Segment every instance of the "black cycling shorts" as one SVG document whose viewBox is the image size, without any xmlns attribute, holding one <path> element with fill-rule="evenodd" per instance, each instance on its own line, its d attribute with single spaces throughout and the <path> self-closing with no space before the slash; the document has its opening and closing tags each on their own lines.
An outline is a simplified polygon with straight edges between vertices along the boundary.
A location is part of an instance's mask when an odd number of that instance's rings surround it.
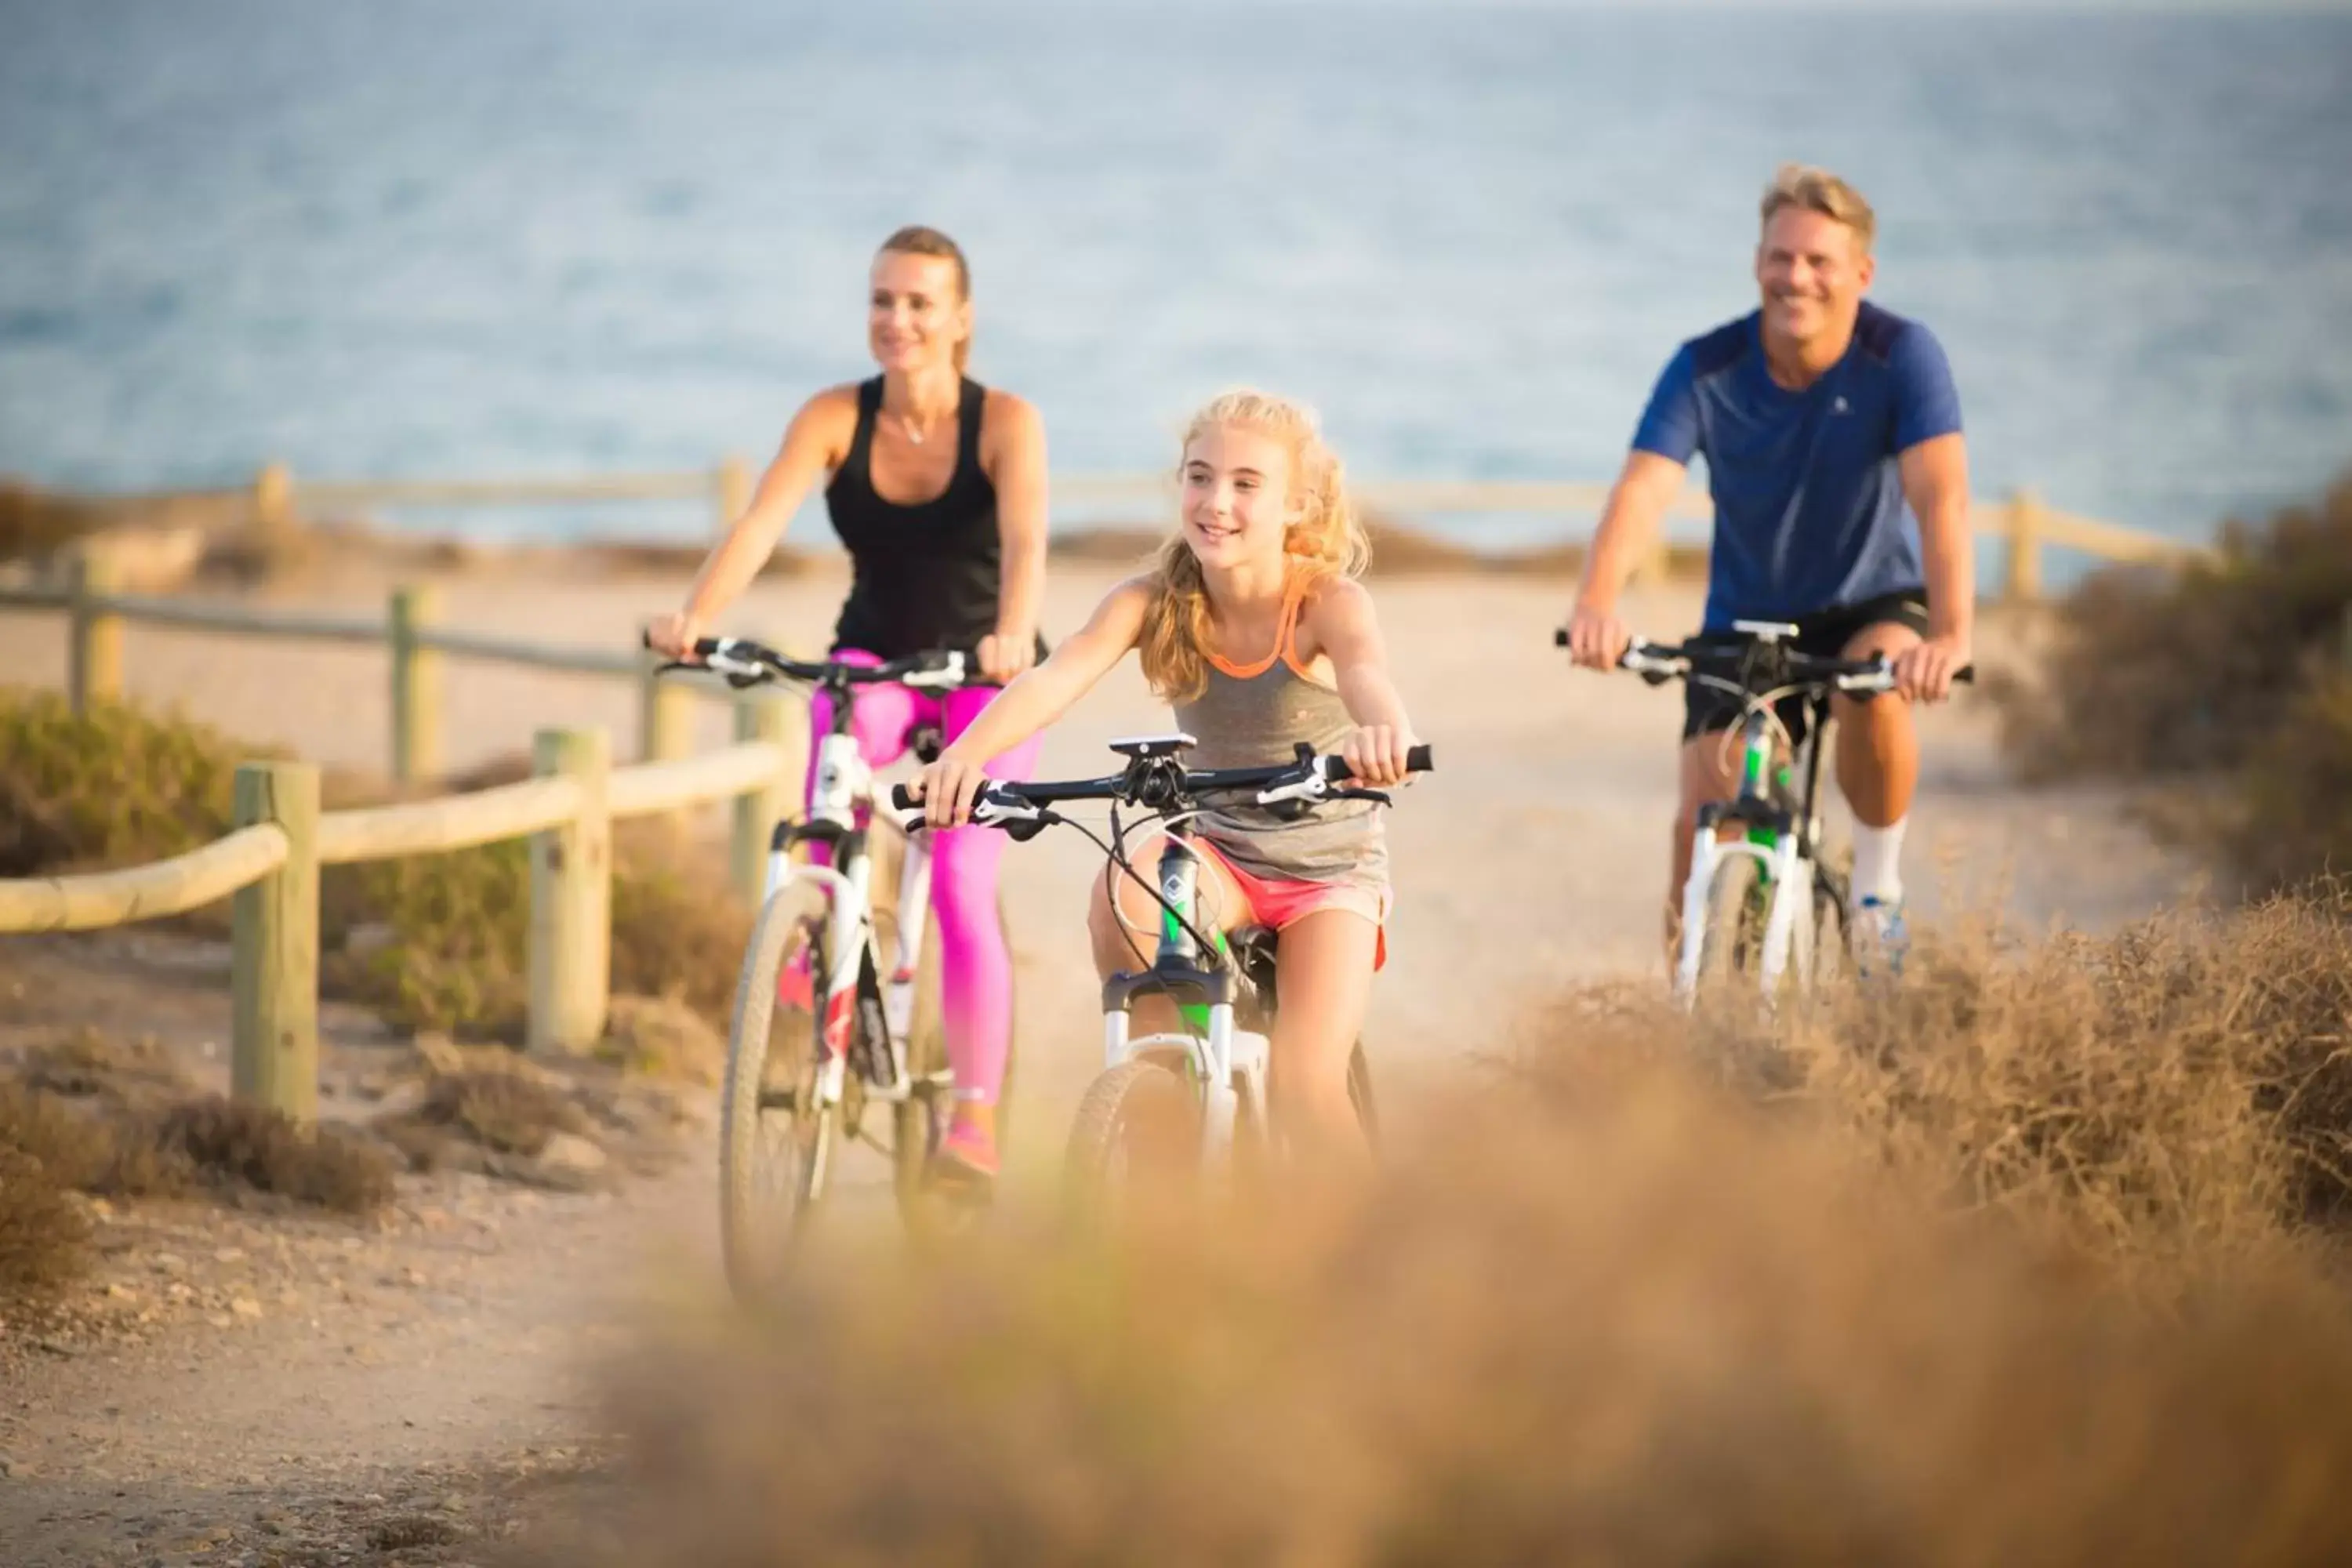
<svg viewBox="0 0 2352 1568">
<path fill-rule="evenodd" d="M 1800 630 L 1792 644 L 1797 650 L 1818 657 L 1838 658 L 1853 637 L 1871 626 L 1892 624 L 1906 626 L 1925 638 L 1929 627 L 1927 597 L 1924 588 L 1886 594 L 1846 605 L 1792 619 Z M 1684 740 L 1727 730 L 1738 724 L 1743 711 L 1742 704 L 1728 692 L 1694 681 L 1685 681 Z M 1775 704 L 1777 713 L 1789 730 L 1792 745 L 1803 742 L 1807 722 L 1803 701 L 1792 697 Z M 1726 644 L 1740 640 L 1734 635 L 1718 635 Z M 1717 640 L 1713 636 L 1696 640 Z"/>
</svg>

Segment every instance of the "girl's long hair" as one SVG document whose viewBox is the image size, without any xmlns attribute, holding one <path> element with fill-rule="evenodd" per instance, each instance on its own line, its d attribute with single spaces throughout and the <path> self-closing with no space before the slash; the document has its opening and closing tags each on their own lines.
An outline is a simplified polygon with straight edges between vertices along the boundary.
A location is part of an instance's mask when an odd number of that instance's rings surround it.
<svg viewBox="0 0 2352 1568">
<path fill-rule="evenodd" d="M 1223 394 L 1195 415 L 1187 430 L 1179 458 L 1208 429 L 1229 426 L 1248 428 L 1281 442 L 1289 455 L 1291 495 L 1299 513 L 1286 529 L 1284 545 L 1288 589 L 1330 576 L 1359 576 L 1370 561 L 1370 541 L 1346 490 L 1342 464 L 1323 440 L 1312 410 L 1270 394 L 1244 389 Z M 1139 640 L 1140 667 L 1154 691 L 1171 703 L 1192 700 L 1204 689 L 1211 616 L 1204 574 L 1181 528 L 1158 548 L 1149 580 L 1151 592 Z"/>
</svg>

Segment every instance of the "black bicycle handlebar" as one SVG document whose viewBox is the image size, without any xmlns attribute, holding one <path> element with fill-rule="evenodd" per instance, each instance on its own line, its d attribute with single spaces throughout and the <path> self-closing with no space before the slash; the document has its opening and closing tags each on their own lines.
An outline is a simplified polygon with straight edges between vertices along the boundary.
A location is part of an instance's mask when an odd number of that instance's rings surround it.
<svg viewBox="0 0 2352 1568">
<path fill-rule="evenodd" d="M 1678 660 L 1694 668 L 1706 667 L 1737 672 L 1745 658 L 1759 647 L 1772 646 L 1755 640 L 1728 641 L 1703 636 L 1677 645 L 1656 644 L 1639 637 L 1633 638 L 1616 667 L 1636 671 L 1654 685 L 1691 673 L 1691 669 L 1669 670 L 1655 666 Z M 1857 660 L 1809 653 L 1782 644 L 1778 645 L 1781 669 L 1790 682 L 1803 685 L 1830 685 L 1844 680 L 1859 680 L 1891 672 L 1891 663 L 1883 655 Z M 1976 671 L 1972 662 L 1953 673 L 1955 682 L 1973 683 Z M 1570 647 L 1570 632 L 1563 626 L 1555 630 L 1554 647 Z"/>
<path fill-rule="evenodd" d="M 1318 777 L 1329 784 L 1355 777 L 1342 756 L 1326 754 L 1279 764 L 1218 770 L 1185 770 L 1181 776 L 1182 792 L 1190 795 L 1270 788 Z M 1138 769 L 1089 780 L 1030 782 L 987 781 L 980 794 L 1038 806 L 1087 800 L 1129 800 L 1137 784 Z M 1426 743 L 1409 748 L 1406 769 L 1413 773 L 1433 771 L 1433 750 Z M 904 813 L 920 809 L 922 803 L 903 783 L 893 785 L 890 797 L 893 807 Z"/>
<path fill-rule="evenodd" d="M 694 643 L 695 661 L 671 660 L 660 669 L 706 669 L 719 674 L 739 688 L 778 678 L 824 684 L 856 685 L 904 683 L 916 677 L 938 677 L 919 683 L 932 688 L 985 683 L 971 655 L 957 650 L 927 650 L 872 667 L 833 659 L 806 660 L 791 658 L 751 639 L 740 637 L 704 637 Z M 641 634 L 642 644 L 652 647 L 649 635 Z"/>
</svg>

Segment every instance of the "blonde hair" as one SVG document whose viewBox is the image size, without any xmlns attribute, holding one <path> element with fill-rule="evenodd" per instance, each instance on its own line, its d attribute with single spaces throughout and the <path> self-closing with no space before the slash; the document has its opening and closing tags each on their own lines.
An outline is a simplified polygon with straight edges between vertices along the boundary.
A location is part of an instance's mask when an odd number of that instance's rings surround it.
<svg viewBox="0 0 2352 1568">
<path fill-rule="evenodd" d="M 1323 440 L 1317 417 L 1309 408 L 1269 394 L 1244 389 L 1223 394 L 1199 411 L 1191 421 L 1180 450 L 1180 467 L 1193 443 L 1211 429 L 1228 426 L 1247 428 L 1283 443 L 1290 458 L 1290 492 L 1285 505 L 1296 504 L 1298 515 L 1286 525 L 1284 544 L 1287 589 L 1329 577 L 1360 575 L 1370 562 L 1370 541 L 1346 490 L 1342 463 Z M 1180 529 L 1159 547 L 1148 579 L 1151 593 L 1139 642 L 1141 668 L 1153 690 L 1172 702 L 1197 698 L 1206 686 L 1205 652 L 1211 633 L 1211 612 L 1202 566 Z"/>
<path fill-rule="evenodd" d="M 1872 207 L 1860 193 L 1838 175 L 1818 167 L 1790 163 L 1782 165 L 1766 190 L 1760 206 L 1761 221 L 1766 226 L 1780 210 L 1793 206 L 1828 217 L 1855 233 L 1864 255 L 1870 254 L 1874 238 L 1875 219 Z"/>
<path fill-rule="evenodd" d="M 967 301 L 971 299 L 971 277 L 968 260 L 958 244 L 941 231 L 923 226 L 908 226 L 891 234 L 878 248 L 877 254 L 899 254 L 945 258 L 952 263 L 957 281 L 959 302 Z M 959 376 L 964 373 L 970 357 L 971 339 L 969 335 L 956 343 L 952 359 Z"/>
</svg>

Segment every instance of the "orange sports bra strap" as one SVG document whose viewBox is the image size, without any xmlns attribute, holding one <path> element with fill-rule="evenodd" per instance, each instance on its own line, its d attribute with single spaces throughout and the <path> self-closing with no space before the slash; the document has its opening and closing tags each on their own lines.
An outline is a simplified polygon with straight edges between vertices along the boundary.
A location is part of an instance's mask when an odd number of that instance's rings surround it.
<svg viewBox="0 0 2352 1568">
<path fill-rule="evenodd" d="M 1295 578 L 1286 589 L 1276 642 L 1276 657 L 1286 663 L 1297 664 L 1296 634 L 1305 598 L 1313 586 L 1313 580 L 1302 574 Z"/>
</svg>

